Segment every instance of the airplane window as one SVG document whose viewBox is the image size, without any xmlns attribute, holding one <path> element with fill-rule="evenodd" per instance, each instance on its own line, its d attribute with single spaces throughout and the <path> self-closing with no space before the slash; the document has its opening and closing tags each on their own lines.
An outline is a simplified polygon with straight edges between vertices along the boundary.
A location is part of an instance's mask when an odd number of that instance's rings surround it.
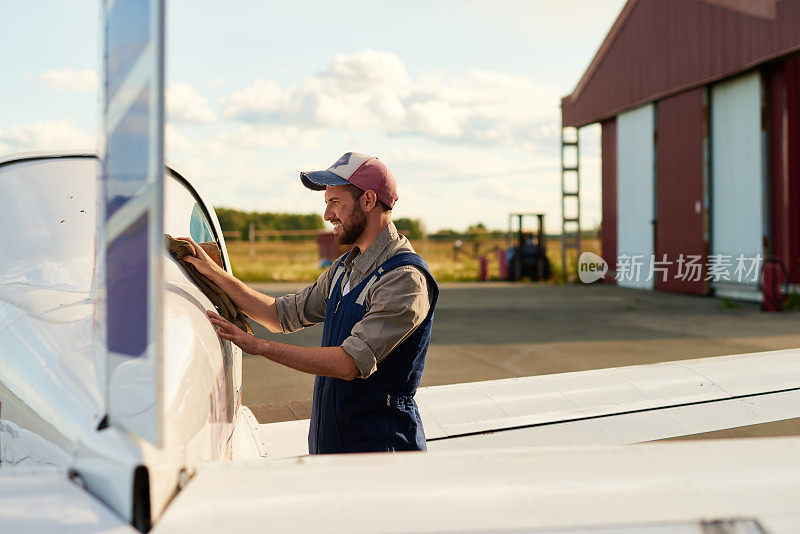
<svg viewBox="0 0 800 534">
<path fill-rule="evenodd" d="M 188 188 L 170 175 L 165 175 L 164 221 L 164 231 L 174 237 L 189 236 L 198 243 L 206 241 L 217 241 L 213 228 L 202 207 Z"/>
<path fill-rule="evenodd" d="M 209 241 L 216 241 L 210 225 L 204 212 L 198 203 L 196 203 L 192 210 L 190 221 L 190 235 L 194 241 L 199 243 Z"/>
</svg>

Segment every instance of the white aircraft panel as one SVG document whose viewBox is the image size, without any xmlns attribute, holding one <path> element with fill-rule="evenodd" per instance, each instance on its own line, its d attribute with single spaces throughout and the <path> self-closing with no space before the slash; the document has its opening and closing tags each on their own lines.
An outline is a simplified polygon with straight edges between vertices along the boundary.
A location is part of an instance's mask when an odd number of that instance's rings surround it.
<svg viewBox="0 0 800 534">
<path fill-rule="evenodd" d="M 769 394 L 750 398 L 729 400 L 592 418 L 572 421 L 558 422 L 496 432 L 490 432 L 428 441 L 428 451 L 476 449 L 491 449 L 500 447 L 629 444 L 697 434 L 739 427 L 797 418 L 799 414 L 797 407 L 800 403 L 800 391 Z"/>
<path fill-rule="evenodd" d="M 754 72 L 728 81 L 713 85 L 711 91 L 711 254 L 732 257 L 734 264 L 726 270 L 730 279 L 721 278 L 717 294 L 734 297 L 748 291 L 758 297 L 757 282 L 750 280 L 740 283 L 735 273 L 735 258 L 741 254 L 748 258 L 763 257 L 764 213 L 764 145 L 761 124 L 761 107 L 762 91 L 760 73 Z"/>
<path fill-rule="evenodd" d="M 719 365 L 715 358 L 705 358 L 678 362 L 692 371 L 713 381 L 714 385 L 732 394 L 745 394 L 760 390 L 764 384 L 768 384 L 777 390 L 794 387 L 800 379 L 800 349 L 789 349 L 785 350 L 726 356 L 726 361 L 731 365 Z"/>
<path fill-rule="evenodd" d="M 800 417 L 800 348 L 788 350 L 670 362 L 659 364 L 419 388 L 417 398 L 430 450 L 494 447 L 632 443 L 706 432 Z M 261 456 L 274 459 L 307 454 L 306 440 L 308 420 L 259 425 L 259 437 L 268 451 Z"/>
<path fill-rule="evenodd" d="M 795 407 L 800 406 L 800 396 L 797 391 L 792 390 L 779 393 L 761 396 L 743 398 L 741 401 L 753 415 L 754 414 L 764 421 L 777 421 L 798 418 L 797 412 L 793 411 Z"/>
<path fill-rule="evenodd" d="M 550 375 L 420 388 L 416 396 L 428 440 L 433 439 L 510 428 L 692 403 L 727 399 L 732 397 L 800 387 L 800 349 L 719 357 Z"/>
<path fill-rule="evenodd" d="M 797 408 L 800 404 L 800 392 L 794 390 L 786 392 L 762 395 L 715 403 L 713 408 L 702 405 L 692 405 L 673 410 L 675 416 L 686 430 L 686 435 L 697 434 L 706 432 L 798 418 Z"/>
<path fill-rule="evenodd" d="M 484 449 L 523 447 L 576 446 L 597 445 L 615 445 L 650 441 L 683 435 L 687 433 L 671 413 L 664 411 L 609 416 L 562 422 L 557 422 L 535 426 L 428 441 L 427 446 L 429 451 Z"/>
<path fill-rule="evenodd" d="M 493 449 L 505 448 L 565 446 L 582 445 L 603 445 L 612 443 L 601 427 L 602 419 L 586 419 L 578 421 L 563 422 L 496 432 L 490 432 L 451 438 L 428 441 L 427 446 L 429 452 L 448 450 Z"/>
<path fill-rule="evenodd" d="M 82 488 L 68 480 L 66 470 L 34 468 L 33 469 L 0 467 L 0 532 L 35 534 L 84 534 L 88 532 L 99 534 L 134 534 L 138 532 Z"/>
<path fill-rule="evenodd" d="M 236 419 L 233 433 L 231 439 L 231 446 L 232 450 L 231 459 L 238 460 L 256 460 L 266 456 L 266 449 L 265 445 L 261 440 L 258 434 L 259 424 L 250 409 L 246 406 L 241 406 L 236 415 Z"/>
<path fill-rule="evenodd" d="M 196 476 L 174 500 L 152 532 L 261 532 L 267 529 L 283 532 L 505 532 L 519 530 L 627 526 L 664 522 L 677 523 L 713 518 L 754 517 L 769 533 L 794 532 L 800 518 L 797 496 L 800 491 L 800 438 L 757 439 L 672 442 L 611 447 L 519 449 L 386 454 L 328 455 L 259 463 L 210 464 L 199 466 Z"/>
<path fill-rule="evenodd" d="M 275 459 L 306 455 L 308 454 L 308 445 L 309 419 L 289 421 L 259 425 L 258 434 L 259 441 L 264 444 L 264 458 Z"/>
<path fill-rule="evenodd" d="M 617 271 L 619 278 L 617 283 L 622 287 L 653 289 L 653 280 L 650 276 L 651 256 L 654 252 L 654 231 L 652 222 L 654 218 L 654 196 L 655 192 L 654 107 L 651 103 L 634 110 L 621 113 L 617 116 L 617 235 L 618 257 L 629 256 L 630 270 L 626 271 L 622 261 L 618 260 Z"/>
</svg>

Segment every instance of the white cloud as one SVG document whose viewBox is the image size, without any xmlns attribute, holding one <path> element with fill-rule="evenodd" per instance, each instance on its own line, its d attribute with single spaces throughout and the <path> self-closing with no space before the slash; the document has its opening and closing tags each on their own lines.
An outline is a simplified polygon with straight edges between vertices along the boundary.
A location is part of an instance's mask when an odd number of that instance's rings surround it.
<svg viewBox="0 0 800 534">
<path fill-rule="evenodd" d="M 457 138 L 463 136 L 469 113 L 468 109 L 461 107 L 455 107 L 443 100 L 427 100 L 425 101 L 412 103 L 409 107 L 408 119 L 403 126 L 402 129 L 409 133 L 414 132 L 433 137 L 444 138 Z"/>
<path fill-rule="evenodd" d="M 178 123 L 212 123 L 215 119 L 215 115 L 208 103 L 206 99 L 199 94 L 186 82 L 171 82 L 166 91 L 165 98 L 165 102 L 168 121 Z"/>
<path fill-rule="evenodd" d="M 92 70 L 87 69 L 76 71 L 69 68 L 59 70 L 51 69 L 46 71 L 38 76 L 37 79 L 52 89 L 68 91 L 96 91 L 98 87 L 98 78 L 96 73 Z"/>
<path fill-rule="evenodd" d="M 76 120 L 56 120 L 26 123 L 12 126 L 0 132 L 0 144 L 7 152 L 17 152 L 37 150 L 94 150 L 96 144 L 94 136 L 82 131 L 75 127 Z"/>
<path fill-rule="evenodd" d="M 165 152 L 170 159 L 172 155 L 170 154 L 190 151 L 195 145 L 175 127 L 169 124 L 165 124 Z"/>
<path fill-rule="evenodd" d="M 283 93 L 279 86 L 273 82 L 256 78 L 252 85 L 233 93 L 223 100 L 221 114 L 226 117 L 238 119 L 247 122 L 259 122 L 269 120 L 270 115 L 278 110 L 283 102 Z"/>
<path fill-rule="evenodd" d="M 217 132 L 212 138 L 203 140 L 191 140 L 173 125 L 167 124 L 165 128 L 165 145 L 168 158 L 175 162 L 193 159 L 198 155 L 209 161 L 224 162 L 229 165 L 236 161 L 258 156 L 267 151 L 289 147 L 300 148 L 313 148 L 322 134 L 321 130 L 269 124 L 240 124 Z"/>
<path fill-rule="evenodd" d="M 426 72 L 412 78 L 400 58 L 392 53 L 367 50 L 352 54 L 335 56 L 325 71 L 309 76 L 296 86 L 285 89 L 272 81 L 258 78 L 249 86 L 234 92 L 222 100 L 222 116 L 247 123 L 264 123 L 302 125 L 314 128 L 331 128 L 422 136 L 454 142 L 525 147 L 555 138 L 558 132 L 559 92 L 543 87 L 525 76 L 482 70 L 474 70 L 458 75 L 446 71 Z"/>
<path fill-rule="evenodd" d="M 345 89 L 357 91 L 371 91 L 378 87 L 384 87 L 402 94 L 411 86 L 411 79 L 403 62 L 395 54 L 368 49 L 361 52 L 348 55 L 340 54 L 335 56 L 330 65 L 330 71 L 322 74 L 320 78 L 326 78 Z"/>
<path fill-rule="evenodd" d="M 321 134 L 321 130 L 312 130 L 294 126 L 252 125 L 246 124 L 233 131 L 225 131 L 220 133 L 207 147 L 219 153 L 233 153 L 237 151 L 246 151 L 293 146 L 313 146 Z"/>
<path fill-rule="evenodd" d="M 504 149 L 464 151 L 461 147 L 448 146 L 431 150 L 413 148 L 390 151 L 383 159 L 393 168 L 397 167 L 402 170 L 404 181 L 411 180 L 413 184 L 419 175 L 422 185 L 434 181 L 450 185 L 451 180 L 457 180 L 460 184 L 488 178 L 500 182 L 505 176 L 529 174 L 544 170 L 548 172 L 560 162 L 555 154 L 531 154 L 532 159 L 520 158 L 525 154 L 516 150 L 508 151 Z"/>
<path fill-rule="evenodd" d="M 322 128 L 362 129 L 366 128 L 383 129 L 405 119 L 406 111 L 401 99 L 411 89 L 412 83 L 405 66 L 395 54 L 370 50 L 366 50 L 355 54 L 335 56 L 326 71 L 309 76 L 301 84 L 285 90 L 270 80 L 257 79 L 249 86 L 233 93 L 222 101 L 222 113 L 225 117 L 245 122 L 272 122 Z"/>
</svg>

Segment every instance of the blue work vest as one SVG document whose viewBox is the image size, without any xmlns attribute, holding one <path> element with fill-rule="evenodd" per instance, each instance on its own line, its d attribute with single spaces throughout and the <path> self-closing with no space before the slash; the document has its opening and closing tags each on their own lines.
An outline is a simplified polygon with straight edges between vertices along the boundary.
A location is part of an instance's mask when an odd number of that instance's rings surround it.
<svg viewBox="0 0 800 534">
<path fill-rule="evenodd" d="M 310 454 L 420 450 L 426 450 L 426 441 L 419 412 L 413 397 L 420 382 L 424 366 L 425 357 L 430 340 L 433 314 L 438 295 L 438 286 L 423 259 L 415 253 L 405 252 L 391 257 L 343 297 L 342 290 L 346 278 L 343 265 L 335 272 L 327 305 L 321 346 L 339 346 L 351 333 L 353 326 L 364 317 L 366 311 L 364 302 L 368 288 L 389 271 L 400 266 L 411 265 L 420 268 L 427 278 L 431 304 L 428 314 L 422 323 L 378 365 L 377 371 L 365 379 L 343 380 L 339 378 L 316 376 L 308 440 Z"/>
</svg>

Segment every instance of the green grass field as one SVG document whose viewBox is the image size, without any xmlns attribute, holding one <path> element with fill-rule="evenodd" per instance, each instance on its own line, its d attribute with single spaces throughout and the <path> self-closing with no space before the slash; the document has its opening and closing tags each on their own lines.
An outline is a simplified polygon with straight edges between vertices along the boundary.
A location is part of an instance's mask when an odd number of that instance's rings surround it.
<svg viewBox="0 0 800 534">
<path fill-rule="evenodd" d="M 227 246 L 234 272 L 237 277 L 248 282 L 306 282 L 315 280 L 324 269 L 318 268 L 318 251 L 315 241 L 264 241 L 256 241 L 252 256 L 248 241 L 229 241 Z M 491 280 L 499 280 L 499 268 L 497 250 L 506 248 L 506 240 L 492 239 L 478 242 L 477 250 L 475 241 L 465 241 L 458 253 L 454 252 L 453 241 L 430 240 L 411 241 L 415 248 L 427 261 L 436 279 L 441 282 L 478 280 L 480 254 L 488 257 L 489 276 Z M 553 282 L 561 281 L 561 253 L 560 240 L 551 240 L 548 244 L 548 254 L 554 274 Z M 599 241 L 595 239 L 583 241 L 583 250 L 599 253 Z M 576 258 L 570 263 L 577 263 Z"/>
</svg>

